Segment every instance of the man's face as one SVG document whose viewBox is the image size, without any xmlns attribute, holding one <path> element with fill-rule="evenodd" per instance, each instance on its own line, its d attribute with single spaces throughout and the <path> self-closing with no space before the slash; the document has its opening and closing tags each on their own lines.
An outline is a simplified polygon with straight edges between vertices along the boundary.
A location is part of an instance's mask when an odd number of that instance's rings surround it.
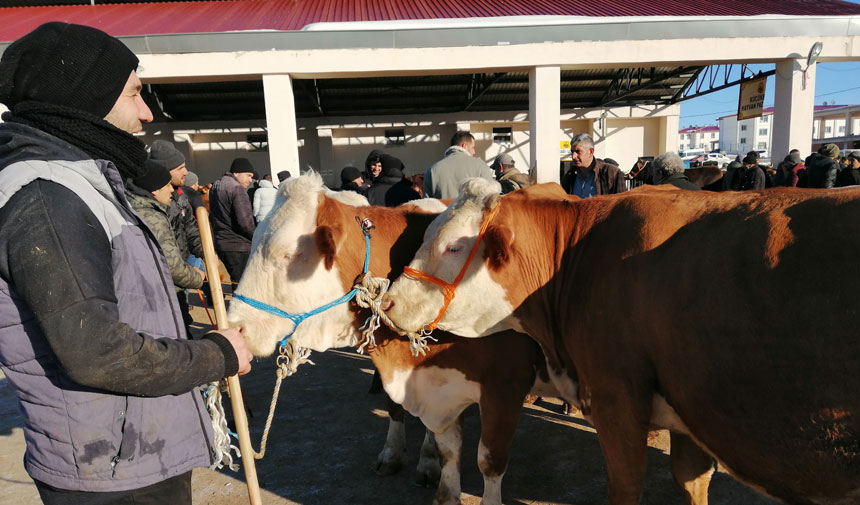
<svg viewBox="0 0 860 505">
<path fill-rule="evenodd" d="M 109 123 L 120 129 L 130 133 L 136 133 L 142 131 L 142 122 L 152 122 L 153 116 L 150 110 L 143 100 L 141 94 L 142 84 L 135 71 L 132 71 L 122 92 L 113 107 L 104 119 Z"/>
<path fill-rule="evenodd" d="M 370 166 L 370 170 L 372 175 L 374 178 L 378 177 L 381 172 L 382 168 L 382 164 L 380 160 Z"/>
<path fill-rule="evenodd" d="M 853 158 L 848 160 L 852 169 L 860 169 L 860 159 L 856 158 Z"/>
<path fill-rule="evenodd" d="M 185 162 L 174 169 L 170 170 L 171 176 L 171 185 L 176 188 L 185 184 L 185 180 L 188 173 Z"/>
<path fill-rule="evenodd" d="M 581 168 L 585 168 L 591 165 L 594 157 L 593 153 L 594 149 L 593 147 L 589 148 L 583 146 L 582 143 L 576 143 L 571 150 L 571 158 L 574 165 Z"/>
<path fill-rule="evenodd" d="M 174 191 L 172 183 L 168 183 L 168 184 L 161 188 L 157 190 L 152 192 L 152 194 L 156 199 L 156 200 L 165 205 L 169 205 L 171 200 L 171 195 Z"/>
<path fill-rule="evenodd" d="M 362 177 L 358 177 L 352 181 L 350 181 L 360 187 L 363 185 L 363 181 L 364 182 Z"/>
<path fill-rule="evenodd" d="M 253 181 L 253 173 L 249 173 L 239 173 L 233 174 L 240 184 L 245 188 L 249 187 Z"/>
</svg>

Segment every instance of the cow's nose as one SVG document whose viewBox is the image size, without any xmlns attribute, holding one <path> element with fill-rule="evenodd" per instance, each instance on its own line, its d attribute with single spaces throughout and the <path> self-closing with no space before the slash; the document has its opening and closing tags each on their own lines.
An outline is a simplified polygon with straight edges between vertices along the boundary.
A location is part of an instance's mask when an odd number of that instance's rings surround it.
<svg viewBox="0 0 860 505">
<path fill-rule="evenodd" d="M 394 306 L 394 302 L 387 293 L 385 295 L 384 293 L 380 306 L 383 311 L 387 311 L 393 307 Z"/>
</svg>

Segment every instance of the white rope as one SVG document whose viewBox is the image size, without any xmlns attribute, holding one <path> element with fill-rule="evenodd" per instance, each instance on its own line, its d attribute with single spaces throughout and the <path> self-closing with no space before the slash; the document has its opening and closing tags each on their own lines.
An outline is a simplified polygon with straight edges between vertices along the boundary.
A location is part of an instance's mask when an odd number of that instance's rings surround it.
<svg viewBox="0 0 860 505">
<path fill-rule="evenodd" d="M 357 351 L 362 354 L 368 345 L 375 346 L 374 332 L 381 326 L 380 320 L 394 330 L 410 339 L 410 349 L 414 356 L 425 355 L 428 347 L 426 339 L 437 340 L 430 336 L 430 332 L 408 332 L 399 328 L 387 315 L 381 308 L 382 299 L 390 286 L 390 280 L 386 278 L 373 277 L 368 270 L 354 286 L 358 291 L 355 298 L 356 303 L 361 307 L 371 309 L 371 314 L 360 329 L 363 334 L 357 346 Z"/>
<path fill-rule="evenodd" d="M 212 420 L 214 437 L 214 449 L 215 461 L 209 468 L 213 470 L 222 468 L 226 466 L 234 472 L 239 470 L 239 464 L 233 460 L 233 456 L 230 451 L 235 452 L 237 458 L 241 457 L 241 453 L 238 447 L 231 443 L 230 434 L 222 402 L 221 388 L 225 387 L 222 383 L 214 382 L 209 384 L 204 393 L 206 401 L 206 405 Z"/>
</svg>

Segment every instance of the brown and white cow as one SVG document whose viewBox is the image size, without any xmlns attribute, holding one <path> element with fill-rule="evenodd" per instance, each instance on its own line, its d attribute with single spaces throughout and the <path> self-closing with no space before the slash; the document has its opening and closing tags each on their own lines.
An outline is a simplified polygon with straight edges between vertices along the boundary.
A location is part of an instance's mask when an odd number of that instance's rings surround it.
<svg viewBox="0 0 860 505">
<path fill-rule="evenodd" d="M 781 189 L 725 194 L 688 192 L 664 187 L 638 189 L 624 194 L 580 200 L 538 186 L 499 199 L 497 186 L 473 179 L 464 184 L 459 198 L 431 225 L 411 267 L 450 282 L 461 268 L 485 217 L 498 205 L 498 212 L 488 228 L 439 328 L 474 338 L 509 327 L 525 332 L 542 345 L 554 381 L 562 395 L 579 406 L 595 425 L 608 470 L 611 504 L 639 503 L 645 469 L 646 435 L 651 424 L 688 434 L 742 481 L 765 493 L 793 504 L 860 504 L 860 310 L 856 308 L 860 282 L 860 236 L 844 223 L 860 222 L 860 189 L 826 190 Z M 415 331 L 435 318 L 443 300 L 437 286 L 403 275 L 391 287 L 388 314 L 403 330 Z"/>
<path fill-rule="evenodd" d="M 474 340 L 441 333 L 423 356 L 413 357 L 408 341 L 383 325 L 375 334 L 375 344 L 367 349 L 380 375 L 386 392 L 435 433 L 442 467 L 434 504 L 460 504 L 459 462 L 461 443 L 460 415 L 467 406 L 478 402 L 481 413 L 481 437 L 477 461 L 485 482 L 483 505 L 501 505 L 501 482 L 508 460 L 508 454 L 524 397 L 534 387 L 539 370 L 547 382 L 543 358 L 537 345 L 526 336 L 509 330 L 490 340 Z M 255 235 L 251 257 L 236 292 L 294 314 L 309 311 L 348 293 L 362 269 L 365 253 L 364 237 L 355 217 L 371 220 L 377 227 L 372 231 L 370 269 L 374 276 L 395 277 L 413 256 L 429 223 L 436 215 L 411 204 L 393 209 L 367 206 L 350 193 L 333 193 L 325 190 L 320 177 L 312 173 L 286 181 L 274 209 Z M 291 338 L 292 344 L 318 351 L 357 344 L 360 337 L 357 329 L 371 313 L 351 305 L 341 305 L 303 321 Z M 234 301 L 227 316 L 231 325 L 241 326 L 251 349 L 257 356 L 271 355 L 281 337 L 292 329 L 292 322 Z M 538 394 L 554 394 L 550 388 L 537 389 Z"/>
</svg>

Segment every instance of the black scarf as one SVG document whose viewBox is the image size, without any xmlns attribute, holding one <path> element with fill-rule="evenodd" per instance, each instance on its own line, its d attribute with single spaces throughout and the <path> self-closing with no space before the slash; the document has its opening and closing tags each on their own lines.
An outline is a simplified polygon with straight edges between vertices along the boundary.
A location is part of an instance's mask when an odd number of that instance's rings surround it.
<svg viewBox="0 0 860 505">
<path fill-rule="evenodd" d="M 93 158 L 114 162 L 123 179 L 141 177 L 145 172 L 144 163 L 147 157 L 145 145 L 140 139 L 114 126 L 103 119 L 84 111 L 63 106 L 31 101 L 24 101 L 13 106 L 11 111 L 3 113 L 2 119 L 7 122 L 14 122 L 32 127 L 59 138 L 80 149 Z"/>
</svg>

